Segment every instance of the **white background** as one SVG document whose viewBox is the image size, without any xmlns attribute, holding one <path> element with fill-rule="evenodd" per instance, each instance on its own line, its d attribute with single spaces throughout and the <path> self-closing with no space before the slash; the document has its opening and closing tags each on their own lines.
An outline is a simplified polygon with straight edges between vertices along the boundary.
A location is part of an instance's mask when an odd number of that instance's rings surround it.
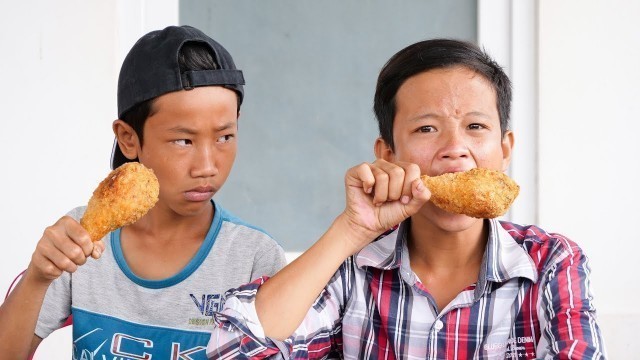
<svg viewBox="0 0 640 360">
<path fill-rule="evenodd" d="M 580 244 L 591 259 L 593 290 L 611 359 L 633 359 L 635 325 L 640 319 L 640 311 L 636 305 L 640 284 L 633 277 L 640 240 L 634 224 L 640 216 L 640 159 L 639 122 L 640 104 L 640 29 L 637 25 L 640 3 L 631 1 L 525 0 L 519 2 L 480 0 L 479 41 L 507 67 L 515 83 L 514 120 L 517 141 L 512 174 L 524 189 L 510 216 L 520 223 L 535 222 L 544 228 L 564 234 Z M 177 0 L 62 1 L 26 0 L 3 4 L 0 14 L 0 92 L 2 172 L 0 178 L 0 224 L 3 230 L 0 240 L 0 289 L 7 288 L 15 275 L 27 266 L 31 253 L 44 228 L 74 206 L 85 203 L 93 189 L 109 170 L 107 153 L 113 139 L 110 128 L 116 112 L 116 82 L 121 59 L 135 40 L 148 31 L 178 22 Z M 69 358 L 68 329 L 52 336 L 65 339 L 57 347 L 51 338 L 44 341 L 37 358 Z"/>
</svg>

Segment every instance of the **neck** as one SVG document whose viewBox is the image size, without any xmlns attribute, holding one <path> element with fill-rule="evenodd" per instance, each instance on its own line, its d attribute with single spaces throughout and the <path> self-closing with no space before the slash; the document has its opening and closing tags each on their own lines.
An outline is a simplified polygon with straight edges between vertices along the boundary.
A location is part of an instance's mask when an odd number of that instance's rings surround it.
<svg viewBox="0 0 640 360">
<path fill-rule="evenodd" d="M 411 226 L 409 231 L 408 248 L 412 267 L 416 266 L 428 270 L 454 270 L 473 268 L 479 268 L 482 262 L 488 237 L 489 225 L 483 220 L 479 219 L 470 226 L 460 231 L 448 231 L 438 227 L 434 223 L 414 216 L 411 220 Z"/>
<path fill-rule="evenodd" d="M 209 230 L 214 214 L 214 207 L 212 204 L 199 213 L 188 216 L 184 216 L 159 203 L 137 222 L 127 227 L 127 232 L 136 233 L 138 239 L 147 239 L 153 242 L 156 246 L 170 243 L 174 243 L 178 240 L 190 241 L 197 240 L 202 241 Z"/>
</svg>

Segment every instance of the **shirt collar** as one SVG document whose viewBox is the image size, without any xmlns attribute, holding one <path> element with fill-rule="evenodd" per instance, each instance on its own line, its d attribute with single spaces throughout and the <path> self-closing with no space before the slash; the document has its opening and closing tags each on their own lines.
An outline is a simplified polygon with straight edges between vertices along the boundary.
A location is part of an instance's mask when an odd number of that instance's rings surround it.
<svg viewBox="0 0 640 360">
<path fill-rule="evenodd" d="M 499 221 L 495 219 L 488 220 L 490 226 L 489 237 L 485 251 L 480 277 L 481 280 L 485 279 L 488 281 L 499 282 L 503 282 L 516 277 L 525 277 L 536 283 L 538 276 L 536 267 L 533 261 L 527 252 L 502 226 Z"/>
<path fill-rule="evenodd" d="M 355 263 L 359 268 L 370 267 L 386 270 L 397 268 L 401 265 L 403 248 L 406 248 L 406 240 L 408 225 L 411 219 L 408 219 L 403 222 L 395 229 L 381 236 L 376 240 L 359 251 L 355 257 Z"/>
<path fill-rule="evenodd" d="M 498 282 L 503 282 L 516 277 L 525 277 L 536 283 L 538 276 L 534 263 L 528 254 L 508 233 L 495 218 L 488 220 L 490 226 L 488 239 L 479 278 L 477 292 L 484 292 L 487 281 Z M 403 252 L 408 255 L 407 243 L 406 241 L 410 219 L 406 219 L 399 227 L 363 248 L 355 257 L 356 265 L 360 268 L 369 266 L 384 270 L 394 269 L 402 266 Z"/>
</svg>

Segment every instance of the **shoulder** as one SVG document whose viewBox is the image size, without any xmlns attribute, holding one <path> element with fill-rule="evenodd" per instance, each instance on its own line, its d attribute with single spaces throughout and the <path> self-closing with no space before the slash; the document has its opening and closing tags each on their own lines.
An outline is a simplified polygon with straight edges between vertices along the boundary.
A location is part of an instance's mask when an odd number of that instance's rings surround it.
<svg viewBox="0 0 640 360">
<path fill-rule="evenodd" d="M 220 206 L 218 206 L 221 218 L 221 228 L 218 236 L 232 241 L 237 240 L 241 240 L 243 244 L 248 245 L 262 247 L 273 247 L 282 248 L 269 233 L 263 229 L 259 227 L 249 223 Z"/>
<path fill-rule="evenodd" d="M 265 230 L 255 225 L 251 224 L 222 207 L 218 207 L 221 213 L 221 217 L 222 221 L 227 223 L 233 226 L 244 228 L 248 231 L 253 231 L 261 233 L 269 237 L 271 237 Z"/>
<path fill-rule="evenodd" d="M 578 244 L 562 234 L 549 232 L 535 225 L 521 225 L 509 222 L 500 221 L 502 228 L 529 254 L 537 268 L 541 271 L 566 259 L 584 256 L 583 251 Z"/>
</svg>

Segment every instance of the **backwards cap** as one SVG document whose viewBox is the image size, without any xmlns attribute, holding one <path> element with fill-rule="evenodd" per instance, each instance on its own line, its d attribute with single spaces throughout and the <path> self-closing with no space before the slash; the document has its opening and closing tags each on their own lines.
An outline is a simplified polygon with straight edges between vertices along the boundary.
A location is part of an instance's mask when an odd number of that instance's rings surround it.
<svg viewBox="0 0 640 360">
<path fill-rule="evenodd" d="M 118 83 L 118 116 L 121 120 L 123 115 L 137 105 L 143 102 L 174 91 L 187 90 L 200 86 L 222 86 L 235 91 L 238 95 L 239 107 L 244 97 L 243 85 L 245 84 L 242 71 L 237 69 L 231 56 L 224 47 L 198 29 L 188 26 L 171 26 L 161 30 L 150 32 L 138 40 L 124 59 L 120 72 Z M 181 73 L 178 61 L 180 51 L 183 45 L 192 42 L 200 43 L 209 47 L 214 61 L 219 67 L 215 70 L 192 70 Z M 113 148 L 111 163 L 113 169 L 129 161 L 122 153 L 116 141 Z"/>
</svg>

